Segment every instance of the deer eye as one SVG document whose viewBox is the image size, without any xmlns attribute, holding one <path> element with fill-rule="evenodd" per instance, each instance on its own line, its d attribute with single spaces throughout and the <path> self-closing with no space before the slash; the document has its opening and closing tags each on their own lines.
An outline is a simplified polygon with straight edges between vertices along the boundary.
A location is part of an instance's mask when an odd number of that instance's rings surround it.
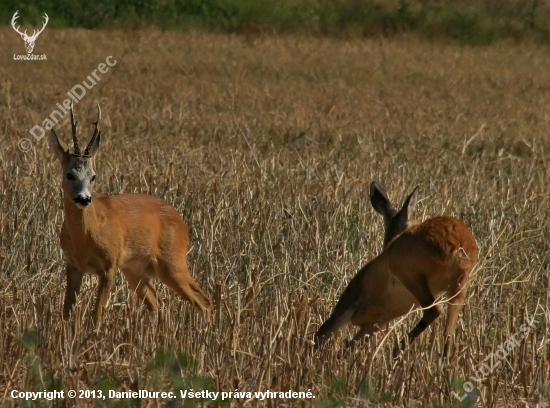
<svg viewBox="0 0 550 408">
<path fill-rule="evenodd" d="M 96 178 L 96 175 L 93 175 L 91 179 L 91 182 L 94 182 Z"/>
<path fill-rule="evenodd" d="M 67 173 L 66 176 L 67 179 L 70 180 L 74 180 L 75 178 L 73 174 L 71 173 Z"/>
</svg>

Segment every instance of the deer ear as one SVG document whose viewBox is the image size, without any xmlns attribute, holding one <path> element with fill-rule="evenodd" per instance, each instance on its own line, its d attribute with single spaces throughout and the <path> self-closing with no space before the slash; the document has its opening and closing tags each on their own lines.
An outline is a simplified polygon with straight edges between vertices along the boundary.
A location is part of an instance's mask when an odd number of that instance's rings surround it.
<svg viewBox="0 0 550 408">
<path fill-rule="evenodd" d="M 413 210 L 416 204 L 416 198 L 415 194 L 418 188 L 418 185 L 413 191 L 406 199 L 400 211 L 395 215 L 396 222 L 400 222 L 404 225 L 406 225 L 408 221 L 408 213 L 409 209 Z"/>
<path fill-rule="evenodd" d="M 63 141 L 59 140 L 59 139 L 54 130 L 52 129 L 50 133 L 50 144 L 52 148 L 58 157 L 63 166 L 67 163 L 69 157 L 69 153 L 68 148 Z"/>
<path fill-rule="evenodd" d="M 417 198 L 415 194 L 419 187 L 420 186 L 416 186 L 412 192 L 406 199 L 403 205 L 403 208 L 407 207 L 412 210 L 413 209 L 415 208 L 417 202 Z"/>
<path fill-rule="evenodd" d="M 370 199 L 372 207 L 380 214 L 384 217 L 385 221 L 387 221 L 393 217 L 396 212 L 386 194 L 379 184 L 375 181 L 372 181 L 370 188 Z"/>
</svg>

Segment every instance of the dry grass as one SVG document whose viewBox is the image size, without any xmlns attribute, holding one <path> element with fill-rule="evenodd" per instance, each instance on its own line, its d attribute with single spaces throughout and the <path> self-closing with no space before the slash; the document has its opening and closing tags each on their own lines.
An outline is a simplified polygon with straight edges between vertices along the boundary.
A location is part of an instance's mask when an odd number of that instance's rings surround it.
<svg viewBox="0 0 550 408">
<path fill-rule="evenodd" d="M 10 28 L 1 29 L 0 100 L 0 266 L 0 396 L 8 407 L 17 403 L 8 396 L 10 390 L 41 390 L 56 383 L 59 390 L 140 387 L 156 391 L 171 390 L 169 371 L 151 368 L 153 357 L 160 348 L 190 356 L 192 365 L 173 369 L 198 388 L 196 374 L 209 379 L 217 391 L 312 390 L 318 403 L 370 406 L 455 405 L 451 391 L 462 393 L 462 382 L 474 375 L 490 352 L 518 331 L 527 312 L 539 321 L 535 329 L 479 387 L 481 407 L 547 406 L 549 398 L 550 347 L 546 335 L 549 318 L 549 128 L 550 94 L 548 49 L 526 44 L 474 48 L 428 43 L 404 37 L 387 40 L 338 40 L 297 37 L 244 37 L 194 33 L 57 31 L 44 31 L 35 52 L 48 54 L 48 62 L 14 62 L 11 55 L 23 53 L 23 44 Z M 74 85 L 83 81 L 109 54 L 119 61 L 117 67 L 76 106 L 83 134 L 89 136 L 96 102 L 101 104 L 104 117 L 104 136 L 97 165 L 99 193 L 144 192 L 167 199 L 183 215 L 191 233 L 190 261 L 192 274 L 216 303 L 211 322 L 205 323 L 181 300 L 159 283 L 165 306 L 157 317 L 149 317 L 118 273 L 102 326 L 94 331 L 88 321 L 96 283 L 87 278 L 73 319 L 63 323 L 64 264 L 57 237 L 63 217 L 59 166 L 44 139 L 23 155 L 16 145 L 30 127 L 40 123 Z M 312 336 L 358 268 L 382 249 L 382 221 L 369 206 L 368 185 L 378 179 L 398 202 L 416 185 L 420 185 L 417 219 L 442 214 L 455 215 L 470 226 L 480 247 L 481 261 L 456 329 L 457 345 L 451 364 L 439 365 L 443 325 L 439 322 L 421 336 L 396 365 L 390 360 L 392 346 L 419 316 L 415 313 L 388 337 L 374 358 L 372 351 L 382 340 L 382 334 L 349 350 L 344 347 L 350 332 L 343 330 L 319 352 L 313 351 Z M 310 401 L 272 400 L 272 405 L 311 405 Z M 57 133 L 69 137 L 68 118 L 64 118 Z M 244 400 L 233 400 L 232 406 L 245 405 Z M 265 405 L 253 400 L 246 405 Z"/>
</svg>

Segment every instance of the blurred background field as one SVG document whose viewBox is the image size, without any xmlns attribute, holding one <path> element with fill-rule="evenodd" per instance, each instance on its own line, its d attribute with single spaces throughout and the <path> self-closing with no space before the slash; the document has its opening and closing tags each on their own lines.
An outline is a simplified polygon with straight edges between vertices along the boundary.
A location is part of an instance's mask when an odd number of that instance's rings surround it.
<svg viewBox="0 0 550 408">
<path fill-rule="evenodd" d="M 41 33 L 34 52 L 47 54 L 47 61 L 13 61 L 12 55 L 24 53 L 23 43 L 10 27 L 0 29 L 0 247 L 0 397 L 4 406 L 23 405 L 9 398 L 9 390 L 80 389 L 167 391 L 188 388 L 227 391 L 312 391 L 316 400 L 231 401 L 231 406 L 469 406 L 475 395 L 459 404 L 451 393 L 463 394 L 462 384 L 478 372 L 486 357 L 518 330 L 527 315 L 536 317 L 537 327 L 475 391 L 479 407 L 548 406 L 550 345 L 546 334 L 549 322 L 549 160 L 550 58 L 547 47 L 536 39 L 498 41 L 490 46 L 472 47 L 452 41 L 425 41 L 421 34 L 397 33 L 390 37 L 309 36 L 291 32 L 255 35 L 194 30 L 165 32 L 158 28 L 56 29 L 52 12 L 52 27 Z M 118 273 L 102 327 L 93 331 L 89 319 L 96 283 L 88 277 L 72 320 L 61 321 L 65 277 L 57 236 L 63 218 L 59 166 L 45 139 L 34 143 L 30 152 L 22 153 L 16 145 L 31 127 L 43 121 L 73 86 L 82 82 L 110 54 L 118 62 L 76 107 L 82 138 L 90 137 L 97 102 L 104 112 L 102 144 L 97 163 L 97 193 L 143 192 L 162 197 L 175 206 L 190 228 L 190 271 L 215 303 L 211 321 L 205 322 L 163 285 L 157 285 L 165 303 L 158 316 L 149 317 Z M 383 341 L 380 334 L 347 350 L 344 345 L 352 332 L 344 329 L 320 351 L 313 351 L 312 337 L 357 269 L 382 250 L 383 220 L 369 207 L 368 190 L 371 180 L 378 180 L 398 203 L 418 184 L 420 188 L 415 218 L 446 214 L 461 218 L 472 230 L 480 248 L 481 259 L 456 330 L 456 346 L 451 363 L 441 364 L 443 318 L 423 334 L 396 365 L 391 362 L 392 345 L 419 319 L 414 313 Z M 100 406 L 146 406 L 149 401 L 97 401 Z M 67 116 L 57 126 L 58 133 L 69 140 L 70 128 Z M 78 404 L 94 406 L 91 399 Z"/>
<path fill-rule="evenodd" d="M 99 0 L 92 2 L 84 2 L 73 0 L 20 2 L 16 0 L 3 0 L 0 6 L 0 24 L 9 24 L 16 9 L 20 11 L 21 21 L 39 26 L 44 12 L 49 14 L 51 27 L 109 28 L 154 26 L 159 28 L 180 30 L 197 29 L 217 32 L 250 34 L 282 32 L 304 33 L 316 35 L 361 36 L 391 36 L 397 33 L 414 32 L 426 38 L 445 38 L 469 44 L 487 44 L 504 39 L 520 40 L 528 38 L 544 43 L 550 42 L 550 6 L 547 0 L 264 0 Z"/>
</svg>

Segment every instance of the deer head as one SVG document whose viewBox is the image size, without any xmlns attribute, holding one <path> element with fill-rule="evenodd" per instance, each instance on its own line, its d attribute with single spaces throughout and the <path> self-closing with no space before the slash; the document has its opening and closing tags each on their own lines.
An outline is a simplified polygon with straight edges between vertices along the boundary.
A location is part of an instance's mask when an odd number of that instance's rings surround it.
<svg viewBox="0 0 550 408">
<path fill-rule="evenodd" d="M 72 199 L 78 208 L 83 209 L 87 207 L 92 201 L 92 192 L 95 181 L 95 172 L 93 166 L 93 158 L 98 153 L 100 138 L 100 131 L 101 111 L 98 104 L 98 116 L 92 138 L 82 153 L 78 140 L 76 123 L 74 117 L 72 104 L 71 103 L 70 113 L 73 143 L 73 153 L 70 153 L 70 149 L 60 140 L 52 128 L 50 138 L 52 146 L 60 161 L 63 169 L 63 182 L 62 184 L 65 196 Z"/>
<path fill-rule="evenodd" d="M 411 226 L 419 224 L 419 221 L 415 220 L 409 220 L 408 215 L 409 208 L 414 208 L 416 201 L 413 196 L 418 188 L 418 185 L 406 199 L 400 211 L 398 211 L 394 208 L 391 202 L 385 192 L 377 182 L 373 181 L 370 187 L 370 198 L 372 206 L 377 212 L 383 216 L 385 228 L 384 247 L 385 247 L 398 235 Z"/>
<path fill-rule="evenodd" d="M 34 48 L 35 42 L 40 33 L 43 31 L 49 20 L 48 16 L 45 12 L 44 16 L 44 20 L 42 28 L 38 31 L 34 30 L 32 36 L 28 36 L 26 32 L 21 32 L 17 26 L 16 28 L 16 21 L 18 17 L 18 12 L 17 10 L 12 19 L 11 24 L 14 30 L 19 33 L 25 42 L 25 46 L 28 54 L 32 53 Z"/>
</svg>

